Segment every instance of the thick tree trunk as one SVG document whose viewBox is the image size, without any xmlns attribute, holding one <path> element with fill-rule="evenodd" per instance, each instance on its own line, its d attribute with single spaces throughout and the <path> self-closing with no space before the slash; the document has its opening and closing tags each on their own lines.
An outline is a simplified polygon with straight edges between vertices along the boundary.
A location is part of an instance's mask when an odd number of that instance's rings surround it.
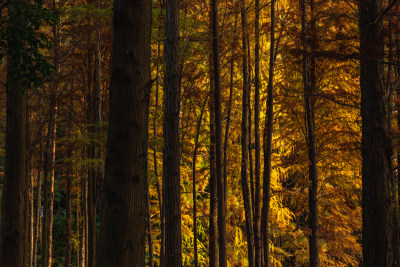
<svg viewBox="0 0 400 267">
<path fill-rule="evenodd" d="M 270 266 L 269 240 L 270 234 L 269 227 L 270 207 L 271 191 L 270 193 L 271 179 L 271 172 L 272 166 L 271 162 L 272 150 L 273 120 L 273 114 L 274 110 L 273 105 L 274 97 L 273 93 L 275 58 L 275 6 L 276 0 L 271 0 L 271 19 L 270 42 L 269 74 L 269 78 L 267 88 L 268 95 L 267 104 L 267 118 L 265 122 L 263 137 L 264 163 L 263 186 L 263 200 L 261 224 L 261 229 L 263 266 Z"/>
<path fill-rule="evenodd" d="M 163 168 L 163 197 L 165 221 L 165 266 L 171 267 L 182 266 L 181 235 L 180 191 L 180 160 L 179 145 L 180 103 L 179 99 L 180 91 L 180 78 L 179 65 L 180 61 L 179 40 L 179 0 L 166 0 L 166 38 L 165 49 L 166 63 L 164 103 L 164 145 Z"/>
<path fill-rule="evenodd" d="M 241 0 L 242 33 L 242 46 L 243 68 L 243 88 L 242 105 L 241 142 L 242 148 L 241 171 L 241 179 L 242 191 L 245 213 L 248 254 L 248 263 L 250 267 L 254 266 L 254 240 L 253 231 L 252 210 L 250 200 L 250 195 L 248 181 L 247 170 L 249 166 L 248 161 L 249 157 L 248 152 L 249 142 L 248 133 L 249 125 L 248 121 L 249 105 L 249 88 L 248 69 L 247 34 L 248 34 L 247 27 L 247 21 L 245 0 Z"/>
<path fill-rule="evenodd" d="M 382 8 L 382 0 L 360 0 L 359 6 L 360 20 L 360 37 L 361 75 L 360 79 L 361 91 L 362 140 L 362 184 L 363 232 L 362 236 L 363 254 L 363 266 L 392 266 L 391 258 L 391 227 L 390 206 L 389 171 L 388 144 L 386 112 L 384 100 L 384 90 L 382 82 L 383 66 L 380 62 L 383 58 L 383 27 L 381 18 L 375 21 Z"/>
<path fill-rule="evenodd" d="M 113 29 L 114 29 L 111 79 L 109 125 L 107 145 L 107 154 L 102 201 L 101 226 L 96 265 L 104 267 L 123 266 L 144 266 L 145 260 L 145 222 L 146 218 L 145 179 L 146 114 L 145 114 L 148 92 L 151 84 L 149 72 L 150 62 L 150 13 L 151 1 L 130 2 L 114 0 Z"/>
<path fill-rule="evenodd" d="M 9 46 L 7 57 L 7 76 L 6 99 L 6 136 L 5 141 L 6 145 L 5 154 L 5 171 L 2 197 L 2 201 L 0 235 L 0 266 L 8 266 L 23 267 L 24 257 L 24 245 L 23 240 L 24 230 L 24 218 L 23 209 L 25 200 L 26 162 L 26 91 L 19 82 L 20 68 L 17 61 L 18 57 L 13 49 L 19 41 L 15 35 L 11 34 L 8 38 Z M 8 11 L 10 20 L 9 28 L 9 32 L 14 31 L 17 26 L 21 25 L 21 19 L 13 14 L 14 8 L 11 4 Z"/>
</svg>

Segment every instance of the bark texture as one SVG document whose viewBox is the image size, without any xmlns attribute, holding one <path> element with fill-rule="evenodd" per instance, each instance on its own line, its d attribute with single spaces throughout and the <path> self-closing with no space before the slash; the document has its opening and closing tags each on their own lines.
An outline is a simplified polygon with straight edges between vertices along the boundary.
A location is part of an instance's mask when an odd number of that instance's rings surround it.
<svg viewBox="0 0 400 267">
<path fill-rule="evenodd" d="M 381 18 L 375 21 L 382 8 L 382 0 L 360 0 L 359 4 L 360 24 L 360 37 L 361 75 L 360 79 L 361 91 L 362 140 L 362 222 L 362 228 L 363 266 L 392 266 L 391 258 L 391 231 L 389 173 L 388 142 L 386 112 L 384 101 L 383 66 L 380 62 L 383 58 L 383 27 Z"/>
<path fill-rule="evenodd" d="M 180 75 L 179 66 L 180 60 L 179 37 L 179 0 L 166 0 L 166 40 L 165 47 L 166 65 L 164 103 L 164 144 L 163 167 L 163 197 L 165 220 L 165 266 L 171 267 L 182 266 L 181 235 L 180 189 L 180 160 L 179 145 L 180 103 L 179 99 L 180 93 Z"/>
<path fill-rule="evenodd" d="M 111 78 L 109 126 L 107 145 L 107 155 L 102 200 L 104 209 L 101 215 L 101 224 L 99 246 L 96 262 L 97 266 L 107 267 L 122 266 L 144 266 L 145 260 L 145 215 L 145 151 L 146 127 L 145 111 L 150 83 L 149 71 L 150 57 L 150 0 L 140 1 L 131 1 L 115 0 L 113 7 L 113 27 L 114 33 Z"/>
</svg>

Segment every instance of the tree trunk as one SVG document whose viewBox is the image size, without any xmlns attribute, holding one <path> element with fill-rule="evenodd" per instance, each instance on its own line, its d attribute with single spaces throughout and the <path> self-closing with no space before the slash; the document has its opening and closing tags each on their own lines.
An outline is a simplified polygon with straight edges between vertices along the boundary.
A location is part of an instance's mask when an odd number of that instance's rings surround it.
<svg viewBox="0 0 400 267">
<path fill-rule="evenodd" d="M 224 169 L 223 171 L 224 177 L 225 203 L 226 201 L 227 179 L 227 153 L 228 147 L 229 133 L 231 117 L 232 107 L 233 96 L 234 80 L 234 67 L 235 59 L 234 61 L 236 47 L 237 37 L 237 24 L 238 14 L 239 13 L 235 12 L 235 16 L 234 33 L 233 31 L 234 38 L 232 44 L 232 52 L 230 66 L 230 78 L 228 107 L 227 114 L 227 118 L 225 130 L 224 145 L 224 150 L 223 163 Z"/>
<path fill-rule="evenodd" d="M 254 233 L 255 259 L 255 267 L 261 267 L 262 263 L 261 257 L 262 253 L 261 241 L 261 237 L 260 233 L 261 229 L 261 220 L 260 211 L 261 194 L 260 190 L 261 180 L 261 157 L 260 153 L 261 148 L 260 139 L 260 29 L 259 25 L 260 9 L 260 5 L 259 0 L 255 0 L 255 70 L 255 84 L 254 117 L 255 139 L 255 182 L 254 205 L 254 221 L 253 225 Z M 273 6 L 275 2 L 271 1 L 271 6 Z M 271 41 L 271 48 L 274 45 Z"/>
<path fill-rule="evenodd" d="M 214 97 L 214 107 L 216 142 L 216 177 L 217 183 L 218 205 L 218 230 L 219 252 L 219 267 L 226 267 L 227 263 L 226 244 L 227 244 L 226 235 L 226 210 L 224 186 L 222 148 L 222 126 L 221 103 L 221 90 L 220 67 L 219 47 L 218 18 L 218 0 L 211 0 L 212 17 L 213 49 L 212 55 L 213 53 Z"/>
<path fill-rule="evenodd" d="M 388 179 L 390 170 L 389 171 L 388 144 L 386 110 L 384 100 L 384 90 L 382 82 L 383 65 L 379 63 L 383 57 L 383 36 L 384 38 L 382 19 L 375 21 L 382 8 L 382 0 L 360 0 L 359 6 L 360 20 L 360 35 L 361 75 L 360 79 L 361 91 L 362 140 L 362 213 L 363 221 L 362 225 L 363 266 L 392 266 L 391 257 L 391 224 L 389 199 L 390 195 L 389 183 Z"/>
<path fill-rule="evenodd" d="M 6 129 L 5 170 L 2 199 L 0 238 L 0 266 L 10 266 L 23 267 L 24 257 L 24 245 L 23 241 L 24 229 L 24 217 L 23 210 L 25 199 L 26 163 L 26 91 L 21 85 L 19 81 L 19 62 L 16 60 L 19 58 L 13 48 L 20 42 L 17 35 L 11 34 L 8 37 L 9 48 L 7 51 L 7 77 L 6 100 Z M 17 26 L 21 25 L 22 18 L 15 16 L 15 11 L 12 3 L 9 7 L 9 32 L 13 32 Z"/>
<path fill-rule="evenodd" d="M 166 65 L 164 103 L 164 144 L 163 167 L 163 197 L 165 221 L 165 266 L 171 267 L 182 266 L 181 237 L 180 187 L 180 162 L 179 145 L 180 103 L 179 99 L 180 93 L 180 81 L 179 64 L 180 60 L 179 41 L 179 0 L 166 0 L 166 38 L 165 47 Z"/>
<path fill-rule="evenodd" d="M 302 34 L 303 56 L 303 73 L 304 95 L 307 130 L 307 141 L 309 161 L 309 209 L 310 215 L 309 222 L 309 226 L 311 233 L 309 237 L 309 261 L 311 267 L 315 267 L 319 266 L 318 235 L 318 195 L 318 182 L 317 165 L 314 123 L 314 112 L 310 98 L 315 88 L 315 74 L 313 71 L 309 74 L 308 66 L 309 62 L 308 56 L 307 31 L 307 5 L 306 0 L 303 0 L 302 5 Z M 315 61 L 312 67 L 311 65 L 312 70 L 314 69 Z M 310 84 L 309 77 L 313 78 Z"/>
<path fill-rule="evenodd" d="M 197 204 L 196 193 L 197 195 L 196 188 L 196 162 L 198 146 L 199 137 L 200 133 L 203 114 L 204 112 L 208 97 L 206 97 L 202 106 L 200 116 L 198 120 L 195 139 L 195 143 L 192 161 L 192 173 L 193 177 L 192 181 L 193 185 L 193 222 L 194 244 L 194 252 L 195 260 L 194 258 L 195 266 L 197 267 L 198 265 L 198 259 L 197 238 L 197 214 L 196 210 Z"/>
<path fill-rule="evenodd" d="M 39 158 L 38 168 L 37 183 L 37 196 L 35 214 L 34 235 L 33 239 L 34 239 L 33 243 L 32 262 L 32 267 L 36 267 L 37 263 L 36 261 L 37 257 L 38 241 L 39 240 L 41 216 L 42 208 L 41 200 L 42 182 L 42 175 L 43 145 L 41 141 L 40 143 Z M 41 136 L 41 130 L 39 130 L 39 135 L 37 136 Z M 41 129 L 41 126 L 37 128 Z"/>
<path fill-rule="evenodd" d="M 150 83 L 149 69 L 150 65 L 150 14 L 151 0 L 134 2 L 114 0 L 113 28 L 114 32 L 110 95 L 109 127 L 107 145 L 107 154 L 102 202 L 101 225 L 98 251 L 97 256 L 97 266 L 145 266 L 145 223 L 146 217 L 145 179 L 146 111 L 146 105 Z"/>
<path fill-rule="evenodd" d="M 66 178 L 66 219 L 65 252 L 64 266 L 69 267 L 71 263 L 71 252 L 72 248 L 71 243 L 71 224 L 72 210 L 71 206 L 72 190 L 72 181 L 73 177 L 72 176 L 73 172 L 72 165 L 72 144 L 69 145 L 67 152 L 67 156 L 68 160 Z M 73 98 L 71 94 L 70 99 L 70 108 L 68 116 L 68 137 L 71 141 L 72 135 L 72 124 L 73 102 Z M 72 80 L 71 85 L 72 90 L 75 84 Z"/>
<path fill-rule="evenodd" d="M 210 197 L 209 234 L 209 263 L 210 267 L 217 267 L 218 265 L 218 221 L 217 223 L 218 215 L 217 180 L 216 177 L 216 164 L 215 160 L 216 150 L 215 118 L 214 112 L 212 112 L 214 105 L 214 96 L 213 92 L 214 88 L 213 75 L 212 56 L 210 53 L 210 99 L 209 103 L 210 117 L 210 156 L 209 160 L 210 168 L 210 175 L 209 179 Z"/>
<path fill-rule="evenodd" d="M 242 192 L 244 205 L 246 225 L 246 229 L 248 253 L 248 263 L 250 267 L 254 266 L 254 240 L 253 231 L 252 210 L 250 200 L 250 195 L 247 174 L 249 154 L 248 156 L 249 149 L 248 151 L 249 144 L 248 141 L 248 129 L 249 125 L 248 121 L 249 105 L 249 91 L 248 66 L 247 37 L 246 39 L 248 33 L 247 28 L 247 21 L 245 0 L 241 0 L 241 5 L 242 29 L 242 46 L 243 68 L 243 88 L 242 105 L 241 142 L 242 148 L 241 171 L 241 178 Z"/>
<path fill-rule="evenodd" d="M 85 167 L 81 176 L 81 185 L 80 183 L 81 191 L 81 208 L 82 220 L 80 232 L 81 232 L 80 241 L 80 254 L 79 259 L 81 267 L 85 267 L 87 259 L 86 256 L 87 233 L 86 228 L 87 230 L 87 179 L 85 179 L 87 172 L 86 168 Z M 83 148 L 82 154 L 82 158 L 85 159 L 85 153 Z"/>
<path fill-rule="evenodd" d="M 265 122 L 263 137 L 264 163 L 263 186 L 263 200 L 261 224 L 262 252 L 263 258 L 263 266 L 270 266 L 269 240 L 270 234 L 269 228 L 270 208 L 270 204 L 271 194 L 270 190 L 271 182 L 271 172 L 272 166 L 271 162 L 272 150 L 273 120 L 273 114 L 274 110 L 273 105 L 274 97 L 273 93 L 275 58 L 275 6 L 276 0 L 271 0 L 271 19 L 270 42 L 269 74 L 267 89 L 268 94 L 267 105 L 267 118 Z"/>
<path fill-rule="evenodd" d="M 157 126 L 156 126 L 158 115 L 158 111 L 159 89 L 159 79 L 160 81 L 159 72 L 159 65 L 157 59 L 156 74 L 156 91 L 155 95 L 156 95 L 154 111 L 153 118 L 153 135 L 154 139 L 153 144 L 153 153 L 154 169 L 154 173 L 156 181 L 156 187 L 158 200 L 159 204 L 160 216 L 161 239 L 160 243 L 160 266 L 164 266 L 165 244 L 165 223 L 163 209 L 162 201 L 161 188 L 159 180 L 158 168 L 157 157 Z M 157 52 L 157 57 L 159 60 L 160 54 L 160 50 L 161 44 L 159 41 Z"/>
</svg>

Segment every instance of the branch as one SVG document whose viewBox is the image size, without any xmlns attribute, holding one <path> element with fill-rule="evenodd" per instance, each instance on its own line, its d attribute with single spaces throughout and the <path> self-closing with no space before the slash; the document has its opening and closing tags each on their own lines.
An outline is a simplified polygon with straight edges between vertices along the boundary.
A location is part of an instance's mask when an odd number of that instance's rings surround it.
<svg viewBox="0 0 400 267">
<path fill-rule="evenodd" d="M 390 10 L 397 2 L 397 0 L 394 0 L 390 2 L 388 6 L 379 13 L 375 20 L 373 24 L 376 24 L 389 10 L 390 12 Z"/>
<path fill-rule="evenodd" d="M 349 107 L 357 109 L 361 109 L 360 107 L 355 105 L 344 103 L 335 99 L 331 97 L 326 95 L 315 94 L 311 94 L 308 96 L 320 97 L 324 98 L 333 102 L 340 105 Z"/>
</svg>

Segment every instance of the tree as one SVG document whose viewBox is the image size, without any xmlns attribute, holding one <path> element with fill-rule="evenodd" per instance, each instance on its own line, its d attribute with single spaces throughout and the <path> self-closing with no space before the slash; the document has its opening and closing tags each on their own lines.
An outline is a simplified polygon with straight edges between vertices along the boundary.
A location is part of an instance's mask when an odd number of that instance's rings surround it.
<svg viewBox="0 0 400 267">
<path fill-rule="evenodd" d="M 114 32 L 113 43 L 112 68 L 110 95 L 110 108 L 104 186 L 102 194 L 104 209 L 101 215 L 100 242 L 96 262 L 97 266 L 143 266 L 145 254 L 145 201 L 145 169 L 146 113 L 146 101 L 151 83 L 149 75 L 150 53 L 150 11 L 151 1 L 130 2 L 118 0 L 114 1 L 113 28 Z"/>
<path fill-rule="evenodd" d="M 268 84 L 267 89 L 268 93 L 267 106 L 267 114 L 268 118 L 265 122 L 263 141 L 264 157 L 263 191 L 263 199 L 261 231 L 263 254 L 264 258 L 263 261 L 265 266 L 269 266 L 270 262 L 269 243 L 270 232 L 269 231 L 270 204 L 271 194 L 270 192 L 271 188 L 271 170 L 272 165 L 271 161 L 272 147 L 273 121 L 273 114 L 274 110 L 273 106 L 274 96 L 273 97 L 274 91 L 273 89 L 274 81 L 275 53 L 275 0 L 271 0 L 271 19 L 270 42 L 269 74 Z"/>
<path fill-rule="evenodd" d="M 361 0 L 359 4 L 360 50 L 361 61 L 360 59 L 361 74 L 360 78 L 361 94 L 362 138 L 362 204 L 363 232 L 362 236 L 363 258 L 363 266 L 391 266 L 391 221 L 389 199 L 390 194 L 389 183 L 389 168 L 387 127 L 386 110 L 383 96 L 384 88 L 382 83 L 383 67 L 380 61 L 383 57 L 383 25 L 381 16 L 382 0 Z"/>
<path fill-rule="evenodd" d="M 179 37 L 179 0 L 166 0 L 166 37 L 165 48 L 166 66 L 164 94 L 164 144 L 163 167 L 163 202 L 165 221 L 165 266 L 172 266 L 182 266 L 181 235 L 180 189 L 180 155 L 179 151 L 180 97 L 180 77 L 179 66 L 180 60 Z"/>
<path fill-rule="evenodd" d="M 315 90 L 315 60 L 312 54 L 311 62 L 313 63 L 310 69 L 309 67 L 307 33 L 307 1 L 303 0 L 302 5 L 302 34 L 303 56 L 303 73 L 304 95 L 307 130 L 307 142 L 309 162 L 309 211 L 310 215 L 309 222 L 309 227 L 311 231 L 311 235 L 309 237 L 309 256 L 310 266 L 316 267 L 319 266 L 318 234 L 318 183 L 317 160 L 315 134 L 314 110 L 311 101 L 311 95 Z M 310 1 L 313 5 L 313 0 Z M 314 27 L 312 23 L 311 28 Z M 309 80 L 311 76 L 311 83 Z M 311 4 L 311 10 L 313 7 Z"/>
<path fill-rule="evenodd" d="M 21 43 L 18 26 L 26 24 L 24 16 L 18 16 L 15 5 L 11 4 L 8 11 L 9 18 L 8 33 L 7 68 L 6 105 L 6 139 L 5 172 L 2 199 L 0 239 L 0 265 L 22 267 L 24 262 L 24 244 L 23 240 L 24 236 L 24 214 L 26 169 L 26 96 L 27 88 L 25 84 L 21 83 L 20 76 L 24 71 L 19 61 L 18 46 Z M 17 5 L 22 2 L 16 2 Z"/>
<path fill-rule="evenodd" d="M 218 19 L 218 0 L 213 0 L 211 3 L 212 16 L 213 50 L 213 62 L 214 94 L 214 104 L 215 132 L 216 140 L 215 144 L 216 148 L 216 155 L 215 159 L 216 163 L 216 172 L 218 203 L 218 232 L 219 254 L 219 266 L 224 267 L 227 265 L 226 244 L 226 214 L 224 180 L 223 170 L 222 133 L 221 97 L 221 89 L 220 66 L 219 50 Z"/>
<path fill-rule="evenodd" d="M 243 69 L 242 110 L 241 137 L 242 154 L 241 155 L 241 177 L 242 193 L 245 213 L 248 256 L 249 266 L 254 266 L 254 244 L 252 212 L 248 182 L 249 154 L 249 116 L 250 96 L 249 98 L 250 90 L 250 82 L 248 69 L 249 65 L 248 48 L 248 42 L 247 38 L 248 36 L 246 7 L 245 0 L 241 0 L 242 34 L 242 55 L 243 61 L 242 65 Z"/>
</svg>

